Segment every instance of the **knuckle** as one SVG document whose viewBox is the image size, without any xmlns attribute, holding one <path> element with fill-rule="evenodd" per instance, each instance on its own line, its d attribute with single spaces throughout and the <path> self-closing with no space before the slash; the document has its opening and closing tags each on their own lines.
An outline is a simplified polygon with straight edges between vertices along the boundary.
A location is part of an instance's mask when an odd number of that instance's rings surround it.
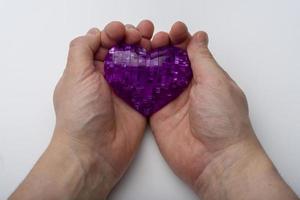
<svg viewBox="0 0 300 200">
<path fill-rule="evenodd" d="M 217 77 L 213 76 L 207 76 L 207 78 L 206 76 L 204 80 L 202 77 L 202 83 L 206 84 L 213 88 L 227 87 L 228 85 L 228 81 L 225 77 L 221 76 Z"/>
<path fill-rule="evenodd" d="M 244 102 L 247 102 L 247 97 L 244 91 L 240 88 L 239 87 L 238 92 L 241 98 Z"/>
<path fill-rule="evenodd" d="M 230 87 L 229 88 L 231 92 L 232 93 L 233 93 L 242 100 L 242 101 L 247 103 L 247 98 L 243 90 L 235 83 L 231 81 Z"/>
<path fill-rule="evenodd" d="M 213 56 L 209 49 L 206 47 L 201 47 L 200 49 L 199 47 L 198 53 L 201 55 L 202 59 L 213 59 Z"/>
<path fill-rule="evenodd" d="M 69 46 L 70 48 L 80 45 L 85 41 L 85 37 L 84 36 L 80 36 L 78 37 L 77 37 L 70 42 Z"/>
</svg>

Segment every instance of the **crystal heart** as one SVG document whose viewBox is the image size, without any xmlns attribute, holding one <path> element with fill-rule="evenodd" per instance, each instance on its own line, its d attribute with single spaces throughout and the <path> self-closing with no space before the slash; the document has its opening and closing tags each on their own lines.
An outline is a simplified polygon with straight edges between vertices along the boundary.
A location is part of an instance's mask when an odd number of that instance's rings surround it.
<svg viewBox="0 0 300 200">
<path fill-rule="evenodd" d="M 168 46 L 152 50 L 148 52 L 143 48 L 136 45 L 121 44 L 111 48 L 108 53 L 105 59 L 104 66 L 105 78 L 116 94 L 128 104 L 146 117 L 148 117 L 160 109 L 180 95 L 189 84 L 192 78 L 192 72 L 186 51 L 173 46 Z"/>
</svg>

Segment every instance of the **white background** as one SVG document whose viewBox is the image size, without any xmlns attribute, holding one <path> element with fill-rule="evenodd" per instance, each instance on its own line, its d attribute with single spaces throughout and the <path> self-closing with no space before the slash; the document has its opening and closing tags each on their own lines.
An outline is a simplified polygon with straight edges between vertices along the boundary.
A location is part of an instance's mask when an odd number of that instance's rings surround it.
<svg viewBox="0 0 300 200">
<path fill-rule="evenodd" d="M 94 26 L 102 28 L 112 20 L 119 20 L 123 22 L 136 24 L 142 19 L 147 18 L 153 20 L 156 26 L 155 31 L 163 30 L 167 32 L 174 21 L 181 20 L 187 23 L 191 32 L 202 30 L 208 31 L 210 38 L 210 46 L 218 61 L 239 84 L 244 90 L 248 98 L 252 121 L 258 137 L 263 146 L 284 178 L 299 195 L 300 191 L 300 62 L 300 0 L 218 0 L 168 0 L 138 0 L 134 1 L 116 0 L 53 0 L 49 1 L 37 0 L 18 1 L 14 0 L 0 0 L 0 199 L 6 199 L 28 172 L 48 144 L 52 133 L 55 119 L 52 103 L 52 95 L 54 87 L 64 68 L 69 41 Z M 138 154 L 131 167 L 111 196 L 110 200 L 136 200 L 140 199 L 177 200 L 197 199 L 193 192 L 182 183 L 170 170 L 161 156 L 149 130 L 147 130 Z"/>
</svg>

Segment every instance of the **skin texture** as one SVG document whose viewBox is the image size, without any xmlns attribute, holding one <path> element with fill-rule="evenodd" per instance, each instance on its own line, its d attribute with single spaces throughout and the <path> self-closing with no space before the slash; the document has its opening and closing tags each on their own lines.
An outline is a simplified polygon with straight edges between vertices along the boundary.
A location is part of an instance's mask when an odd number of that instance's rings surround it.
<svg viewBox="0 0 300 200">
<path fill-rule="evenodd" d="M 104 199 L 126 170 L 136 151 L 143 136 L 146 123 L 145 118 L 114 95 L 103 76 L 103 61 L 109 48 L 122 40 L 129 44 L 138 43 L 146 48 L 150 48 L 150 42 L 148 38 L 152 37 L 154 27 L 151 21 L 143 20 L 136 28 L 130 25 L 125 27 L 121 22 L 112 22 L 107 25 L 102 32 L 95 28 L 91 29 L 86 35 L 78 37 L 71 42 L 66 68 L 54 92 L 54 104 L 56 115 L 56 126 L 52 141 L 49 147 L 36 166 L 16 192 L 12 195 L 11 199 L 20 199 L 20 191 L 29 190 L 30 184 L 38 184 L 34 177 L 45 176 L 49 179 L 57 173 L 63 175 L 57 171 L 50 174 L 43 174 L 47 167 L 48 160 L 58 154 L 65 154 L 61 152 L 67 151 L 73 155 L 65 159 L 77 166 L 78 173 L 83 175 L 80 177 L 76 177 L 75 173 L 70 172 L 68 177 L 64 177 L 65 179 L 76 179 L 79 183 L 74 185 L 73 190 L 69 192 L 77 191 L 77 199 Z M 47 198 L 42 194 L 33 193 L 31 194 L 25 193 L 29 196 L 23 196 L 22 199 L 53 199 L 50 193 Z M 61 165 L 66 165 L 65 171 L 76 171 L 75 167 L 72 170 L 67 167 L 68 164 L 58 159 L 57 163 Z M 60 196 L 55 189 L 54 183 L 48 183 L 44 186 L 51 187 L 56 193 L 56 197 Z M 67 194 L 61 194 L 66 199 Z M 52 182 L 59 182 L 53 178 Z M 39 194 L 44 198 L 39 198 Z"/>
<path fill-rule="evenodd" d="M 169 32 L 159 32 L 152 38 L 154 28 L 152 22 L 144 20 L 136 27 L 130 24 L 124 25 L 119 22 L 110 22 L 103 31 L 93 28 L 85 35 L 74 39 L 70 44 L 69 54 L 66 68 L 54 92 L 54 104 L 56 115 L 56 126 L 51 143 L 29 174 L 9 199 L 19 200 L 54 199 L 105 199 L 126 170 L 135 154 L 142 138 L 146 124 L 146 119 L 114 95 L 103 77 L 103 61 L 110 47 L 119 42 L 125 42 L 129 44 L 138 44 L 149 50 L 155 48 L 171 44 L 187 50 L 191 63 L 194 77 L 189 87 L 175 100 L 150 117 L 150 124 L 161 152 L 175 174 L 192 187 L 196 193 L 204 199 L 214 200 L 221 199 L 256 199 L 273 200 L 282 199 L 289 200 L 298 198 L 282 179 L 265 153 L 256 138 L 249 119 L 247 102 L 244 93 L 222 68 L 217 63 L 208 49 L 208 38 L 206 33 L 198 32 L 192 37 L 184 23 L 176 22 Z"/>
<path fill-rule="evenodd" d="M 251 125 L 246 98 L 241 89 L 217 63 L 208 49 L 208 38 L 206 32 L 197 32 L 192 38 L 183 22 L 177 22 L 172 27 L 169 34 L 159 33 L 154 36 L 152 43 L 154 47 L 158 47 L 171 44 L 187 50 L 190 59 L 193 72 L 193 79 L 190 87 L 186 90 L 175 100 L 151 116 L 150 123 L 158 145 L 162 154 L 176 175 L 192 187 L 197 194 L 205 199 L 297 199 L 296 195 L 292 192 L 279 175 L 257 140 Z"/>
<path fill-rule="evenodd" d="M 177 22 L 171 29 L 168 39 L 161 35 L 154 36 L 153 42 L 158 48 L 160 44 L 167 45 L 170 43 L 181 48 L 188 50 L 188 54 L 190 59 L 194 76 L 189 88 L 175 100 L 156 113 L 151 118 L 151 126 L 162 153 L 176 173 L 188 183 L 193 186 L 202 172 L 213 156 L 214 152 L 222 150 L 245 137 L 251 130 L 246 99 L 242 91 L 218 65 L 207 48 L 208 39 L 206 33 L 199 32 L 192 38 L 188 32 L 187 28 L 182 22 Z M 182 151 L 174 151 L 178 149 Z"/>
</svg>

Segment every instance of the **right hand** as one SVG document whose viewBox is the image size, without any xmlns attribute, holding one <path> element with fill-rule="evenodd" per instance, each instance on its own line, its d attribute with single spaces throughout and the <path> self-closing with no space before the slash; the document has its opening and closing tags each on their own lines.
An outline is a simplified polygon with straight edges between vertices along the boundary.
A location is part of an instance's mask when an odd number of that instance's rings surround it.
<svg viewBox="0 0 300 200">
<path fill-rule="evenodd" d="M 264 152 L 256 138 L 250 122 L 246 97 L 240 88 L 218 64 L 213 57 L 208 48 L 208 38 L 206 33 L 200 31 L 191 37 L 183 23 L 177 22 L 172 28 L 168 37 L 158 35 L 154 36 L 153 42 L 154 46 L 166 45 L 170 42 L 174 45 L 187 50 L 190 59 L 193 72 L 193 79 L 189 87 L 175 100 L 163 108 L 152 116 L 150 123 L 161 152 L 165 159 L 176 174 L 186 182 L 200 195 L 206 199 L 239 199 L 237 193 L 248 190 L 251 194 L 252 199 L 257 199 L 262 193 L 251 192 L 259 183 L 261 189 L 270 185 L 268 174 L 278 178 L 271 183 L 281 182 L 280 187 L 286 187 L 270 161 Z M 283 193 L 276 192 L 268 194 L 263 197 L 268 197 L 286 199 Z M 259 181 L 264 179 L 269 181 Z M 241 189 L 241 185 L 246 188 Z"/>
</svg>

